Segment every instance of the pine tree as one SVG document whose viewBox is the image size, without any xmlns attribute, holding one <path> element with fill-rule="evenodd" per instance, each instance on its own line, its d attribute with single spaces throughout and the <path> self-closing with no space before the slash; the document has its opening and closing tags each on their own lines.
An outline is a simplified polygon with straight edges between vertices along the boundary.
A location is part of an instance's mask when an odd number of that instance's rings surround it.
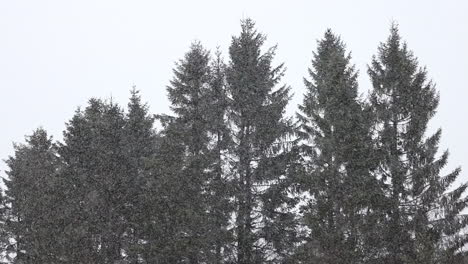
<svg viewBox="0 0 468 264">
<path fill-rule="evenodd" d="M 256 31 L 252 19 L 242 20 L 240 37 L 233 37 L 229 50 L 230 60 L 226 73 L 228 94 L 230 98 L 229 113 L 230 124 L 233 141 L 230 151 L 231 167 L 233 182 L 234 198 L 236 203 L 235 218 L 236 250 L 237 254 L 235 262 L 240 264 L 263 263 L 270 261 L 285 261 L 290 251 L 283 242 L 287 239 L 294 229 L 290 208 L 293 202 L 288 195 L 289 179 L 286 175 L 288 166 L 288 155 L 283 141 L 291 131 L 291 121 L 284 117 L 285 108 L 289 100 L 289 87 L 278 85 L 283 74 L 283 64 L 273 68 L 272 63 L 275 53 L 275 46 L 262 54 L 261 48 L 265 40 L 265 36 Z"/>
<path fill-rule="evenodd" d="M 316 252 L 306 254 L 307 263 L 361 263 L 364 257 L 365 243 L 366 239 L 361 228 L 368 216 L 362 211 L 372 209 L 371 201 L 378 195 L 378 187 L 372 179 L 371 170 L 372 141 L 370 134 L 370 116 L 358 95 L 357 73 L 350 61 L 351 57 L 346 51 L 345 46 L 338 36 L 327 30 L 323 39 L 320 40 L 312 61 L 312 66 L 309 70 L 310 80 L 304 79 L 307 90 L 298 115 L 299 123 L 299 135 L 304 143 L 303 147 L 306 172 L 302 187 L 312 198 L 306 206 L 304 218 L 306 225 L 311 231 L 305 247 L 316 248 Z M 314 257 L 314 261 L 309 262 Z"/>
<path fill-rule="evenodd" d="M 151 207 L 151 193 L 147 188 L 149 181 L 148 163 L 154 156 L 156 152 L 156 134 L 153 128 L 154 122 L 154 117 L 149 114 L 148 105 L 141 102 L 139 91 L 133 88 L 128 106 L 128 112 L 125 117 L 124 133 L 123 140 L 123 148 L 124 154 L 127 158 L 129 163 L 127 170 L 128 183 L 125 189 L 126 195 L 124 210 L 125 219 L 128 225 L 125 234 L 125 249 L 127 257 L 126 260 L 130 263 L 139 263 L 138 260 L 142 257 L 143 251 L 143 246 L 139 240 L 145 238 L 144 231 L 144 226 L 148 224 L 147 208 Z"/>
<path fill-rule="evenodd" d="M 78 111 L 67 126 L 64 136 L 64 143 L 60 148 L 60 154 L 66 165 L 64 173 L 66 190 L 70 196 L 68 200 L 68 242 L 71 247 L 67 253 L 67 259 L 82 263 L 113 263 L 122 259 L 122 237 L 127 229 L 127 225 L 125 217 L 125 206 L 128 201 L 126 189 L 130 183 L 131 178 L 127 176 L 129 161 L 123 150 L 123 129 L 125 124 L 124 115 L 119 106 L 111 102 L 107 103 L 97 99 L 91 99 L 87 108 L 83 111 Z"/>
<path fill-rule="evenodd" d="M 171 203 L 179 205 L 174 215 L 177 229 L 176 243 L 177 251 L 180 261 L 185 261 L 189 263 L 200 263 L 206 261 L 211 245 L 207 235 L 208 207 L 207 201 L 208 197 L 207 191 L 209 179 L 210 153 L 208 146 L 210 140 L 208 132 L 207 115 L 208 106 L 204 96 L 206 90 L 210 84 L 210 60 L 209 53 L 198 41 L 191 45 L 190 49 L 179 62 L 174 70 L 174 77 L 167 88 L 169 99 L 171 103 L 171 108 L 175 115 L 172 119 L 174 124 L 166 124 L 172 129 L 178 129 L 165 131 L 167 139 L 177 138 L 177 141 L 173 143 L 184 149 L 183 161 L 177 165 L 182 168 L 172 180 L 175 184 Z M 170 135 L 171 132 L 176 134 Z"/>
<path fill-rule="evenodd" d="M 60 161 L 57 155 L 55 145 L 44 129 L 39 128 L 30 136 L 26 137 L 26 144 L 15 145 L 15 154 L 5 161 L 9 168 L 5 182 L 6 187 L 4 203 L 2 208 L 7 217 L 5 224 L 6 233 L 11 236 L 7 239 L 14 244 L 9 247 L 14 255 L 13 263 L 60 263 L 60 256 L 58 250 L 62 247 L 57 243 L 60 232 L 59 216 L 60 212 L 54 209 L 59 202 L 59 195 L 60 189 L 57 188 L 58 178 L 58 171 L 60 167 Z"/>
<path fill-rule="evenodd" d="M 460 263 L 456 258 L 467 239 L 462 230 L 468 224 L 468 217 L 460 214 L 467 204 L 467 199 L 462 196 L 467 187 L 466 183 L 454 189 L 450 189 L 460 172 L 459 168 L 445 176 L 441 176 L 441 170 L 447 163 L 448 151 L 438 155 L 438 146 L 441 135 L 440 129 L 433 135 L 425 137 L 428 122 L 435 113 L 439 102 L 439 97 L 434 85 L 427 77 L 426 69 L 418 66 L 418 62 L 406 44 L 402 42 L 396 25 L 392 25 L 389 38 L 379 46 L 378 53 L 373 59 L 368 71 L 374 87 L 370 99 L 377 118 L 376 126 L 378 143 L 377 147 L 380 159 L 378 174 L 380 180 L 385 187 L 386 200 L 381 209 L 386 215 L 386 221 L 382 228 L 382 237 L 385 243 L 383 261 L 387 263 Z"/>
<path fill-rule="evenodd" d="M 92 193 L 93 184 L 89 183 L 90 169 L 91 164 L 95 164 L 94 159 L 95 155 L 90 153 L 92 136 L 90 124 L 89 120 L 92 115 L 96 120 L 100 114 L 102 106 L 101 102 L 94 100 L 90 100 L 90 104 L 86 109 L 86 116 L 82 110 L 78 109 L 73 117 L 67 124 L 64 133 L 64 142 L 60 143 L 58 152 L 62 158 L 65 165 L 62 174 L 64 181 L 63 186 L 64 192 L 67 197 L 64 203 L 64 219 L 65 217 L 64 239 L 63 243 L 67 245 L 66 249 L 63 254 L 66 261 L 75 261 L 78 263 L 90 263 L 98 261 L 96 250 L 97 246 L 97 238 L 93 237 L 91 227 L 91 208 L 88 208 L 87 200 L 88 192 Z"/>
</svg>

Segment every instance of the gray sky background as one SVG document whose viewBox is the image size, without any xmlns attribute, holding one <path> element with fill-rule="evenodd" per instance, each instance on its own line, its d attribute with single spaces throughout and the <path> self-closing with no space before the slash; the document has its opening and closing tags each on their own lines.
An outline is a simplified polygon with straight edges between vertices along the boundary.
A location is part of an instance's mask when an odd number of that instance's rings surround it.
<svg viewBox="0 0 468 264">
<path fill-rule="evenodd" d="M 70 119 L 78 106 L 85 106 L 90 97 L 110 98 L 126 107 L 130 89 L 134 84 L 141 92 L 144 100 L 148 102 L 152 113 L 167 113 L 169 109 L 165 88 L 171 78 L 174 63 L 184 55 L 192 41 L 199 40 L 210 50 L 220 46 L 225 58 L 232 35 L 237 35 L 240 30 L 240 19 L 250 17 L 256 21 L 258 30 L 268 35 L 267 47 L 278 43 L 276 62 L 285 62 L 287 71 L 283 81 L 291 86 L 295 95 L 288 108 L 288 114 L 293 115 L 302 99 L 304 90 L 302 79 L 306 74 L 317 41 L 328 27 L 342 37 L 353 57 L 353 61 L 360 72 L 360 88 L 364 94 L 371 87 L 366 67 L 380 42 L 386 40 L 391 22 L 399 22 L 401 34 L 420 61 L 421 65 L 425 65 L 441 96 L 441 100 L 437 115 L 431 122 L 431 131 L 443 127 L 441 150 L 449 148 L 450 154 L 448 169 L 463 166 L 462 180 L 468 180 L 468 125 L 466 118 L 468 111 L 468 1 L 374 1 L 240 1 L 96 1 L 86 0 L 74 1 L 0 0 L 0 160 L 13 154 L 12 142 L 24 142 L 24 136 L 39 126 L 43 127 L 56 139 L 61 140 L 66 121 Z M 1 176 L 6 167 L 2 160 L 0 164 Z"/>
</svg>

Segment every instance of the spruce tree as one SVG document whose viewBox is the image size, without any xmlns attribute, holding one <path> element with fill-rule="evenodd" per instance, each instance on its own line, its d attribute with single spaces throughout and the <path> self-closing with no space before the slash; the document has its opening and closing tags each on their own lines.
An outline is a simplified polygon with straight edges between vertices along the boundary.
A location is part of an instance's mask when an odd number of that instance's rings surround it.
<svg viewBox="0 0 468 264">
<path fill-rule="evenodd" d="M 26 137 L 26 144 L 15 145 L 15 154 L 5 161 L 9 168 L 7 172 L 8 179 L 4 180 L 6 186 L 4 202 L 2 209 L 6 215 L 5 224 L 6 232 L 9 236 L 8 241 L 13 243 L 6 252 L 14 255 L 13 263 L 61 263 L 59 251 L 62 246 L 58 242 L 61 231 L 60 218 L 60 211 L 56 210 L 56 205 L 59 204 L 58 171 L 60 167 L 60 161 L 57 155 L 55 145 L 44 129 L 39 128 L 30 136 Z"/>
<path fill-rule="evenodd" d="M 438 154 L 438 145 L 442 134 L 439 128 L 435 134 L 426 137 L 427 123 L 434 115 L 439 102 L 439 96 L 435 89 L 435 85 L 428 79 L 426 69 L 419 67 L 417 60 L 406 44 L 402 42 L 396 25 L 392 25 L 389 38 L 379 46 L 378 53 L 373 59 L 368 71 L 373 84 L 373 89 L 370 99 L 376 116 L 377 146 L 379 161 L 378 176 L 385 188 L 386 202 L 382 204 L 381 210 L 386 214 L 385 222 L 382 226 L 382 237 L 385 243 L 382 260 L 387 263 L 459 263 L 458 256 L 467 238 L 462 229 L 467 226 L 468 218 L 460 214 L 467 204 L 463 194 L 467 187 L 467 183 L 455 188 L 451 187 L 460 172 L 459 168 L 446 175 L 441 175 L 442 168 L 447 164 L 448 151 Z"/>
<path fill-rule="evenodd" d="M 92 115 L 97 120 L 102 110 L 102 102 L 95 100 L 90 100 L 89 105 L 86 109 L 86 115 L 83 110 L 78 109 L 73 117 L 66 125 L 66 129 L 63 133 L 64 137 L 63 143 L 59 144 L 59 153 L 63 160 L 65 166 L 62 175 L 64 182 L 64 192 L 67 196 L 65 201 L 64 214 L 65 221 L 64 236 L 66 240 L 62 241 L 68 245 L 64 254 L 64 260 L 69 261 L 75 260 L 78 263 L 86 263 L 98 261 L 96 250 L 98 242 L 98 237 L 93 236 L 91 217 L 91 209 L 88 203 L 87 198 L 89 193 L 93 193 L 94 183 L 90 183 L 89 179 L 93 174 L 90 167 L 94 163 L 95 153 L 90 154 L 92 137 L 90 121 Z"/>
<path fill-rule="evenodd" d="M 209 53 L 198 41 L 191 45 L 190 49 L 178 63 L 174 71 L 174 77 L 167 88 L 169 99 L 171 103 L 171 109 L 174 113 L 173 124 L 166 124 L 177 129 L 176 134 L 170 135 L 171 130 L 166 131 L 168 139 L 177 137 L 178 141 L 172 142 L 185 150 L 182 162 L 176 165 L 181 167 L 180 173 L 171 179 L 176 185 L 171 187 L 178 189 L 173 191 L 171 203 L 179 205 L 174 216 L 178 235 L 173 239 L 176 239 L 177 253 L 181 261 L 185 261 L 189 263 L 200 263 L 205 262 L 210 250 L 210 244 L 208 232 L 208 207 L 207 202 L 208 196 L 207 191 L 209 179 L 210 152 L 208 148 L 209 139 L 207 118 L 208 102 L 203 96 L 210 83 L 210 58 Z"/>
<path fill-rule="evenodd" d="M 307 263 L 361 263 L 365 257 L 365 248 L 366 236 L 363 229 L 372 207 L 371 201 L 378 197 L 378 187 L 371 174 L 372 160 L 372 148 L 370 115 L 358 94 L 357 72 L 351 62 L 351 55 L 346 53 L 345 46 L 338 36 L 327 30 L 318 44 L 317 50 L 313 55 L 312 66 L 309 70 L 310 79 L 304 79 L 307 90 L 298 115 L 299 125 L 299 135 L 301 139 L 306 173 L 301 180 L 303 189 L 310 195 L 311 199 L 304 207 L 304 222 L 311 231 L 304 247 L 312 249 L 304 255 L 303 261 Z"/>
<path fill-rule="evenodd" d="M 174 168 L 164 172 L 175 177 L 167 180 L 178 183 L 170 187 L 185 188 L 188 196 L 182 195 L 178 192 L 172 192 L 177 196 L 168 202 L 183 205 L 171 215 L 175 219 L 182 222 L 179 230 L 187 227 L 185 223 L 189 223 L 199 234 L 204 233 L 201 237 L 197 238 L 199 245 L 177 238 L 176 244 L 192 243 L 185 250 L 197 250 L 195 246 L 199 247 L 197 260 L 188 260 L 192 262 L 223 263 L 231 253 L 232 247 L 232 233 L 229 229 L 229 224 L 231 208 L 227 177 L 225 170 L 226 160 L 225 155 L 230 142 L 230 137 L 226 121 L 227 98 L 225 88 L 225 66 L 218 51 L 214 60 L 210 59 L 209 52 L 203 48 L 199 42 L 194 42 L 190 50 L 179 63 L 174 71 L 174 77 L 168 89 L 171 108 L 176 116 L 159 116 L 165 128 L 162 132 L 161 142 L 158 159 L 167 160 L 167 157 L 173 157 L 173 161 L 160 163 L 163 167 Z M 180 214 L 198 207 L 197 212 L 189 214 L 190 218 Z M 171 144 L 173 148 L 168 148 L 167 144 Z M 195 171 L 192 166 L 198 167 Z M 185 254 L 175 253 L 182 256 Z"/>
<path fill-rule="evenodd" d="M 290 98 L 288 86 L 277 86 L 283 74 L 283 63 L 276 67 L 271 65 L 275 54 L 275 46 L 263 53 L 261 49 L 266 37 L 256 31 L 252 19 L 242 20 L 240 37 L 233 37 L 229 50 L 230 60 L 226 74 L 228 95 L 230 99 L 229 110 L 229 119 L 233 142 L 229 151 L 230 155 L 235 205 L 236 263 L 245 264 L 286 261 L 291 250 L 283 242 L 288 239 L 294 230 L 294 218 L 290 212 L 293 202 L 288 195 L 289 179 L 286 175 L 288 167 L 288 152 L 283 141 L 291 131 L 291 121 L 284 117 L 285 108 Z"/>
<path fill-rule="evenodd" d="M 66 189 L 69 195 L 68 202 L 68 242 L 71 247 L 67 253 L 67 259 L 82 263 L 113 263 L 122 259 L 122 237 L 127 229 L 127 224 L 125 216 L 125 206 L 128 202 L 126 190 L 130 183 L 131 178 L 127 176 L 129 161 L 123 150 L 123 128 L 125 124 L 124 115 L 119 106 L 111 102 L 107 103 L 97 99 L 91 99 L 87 108 L 83 111 L 78 111 L 68 124 L 64 136 L 64 143 L 60 148 L 60 154 L 66 165 L 64 172 L 66 179 Z"/>
<path fill-rule="evenodd" d="M 131 92 L 131 96 L 128 105 L 128 111 L 125 116 L 125 124 L 123 128 L 123 151 L 128 161 L 127 173 L 128 183 L 125 189 L 126 197 L 124 207 L 125 220 L 127 223 L 127 228 L 125 231 L 124 247 L 127 255 L 126 261 L 130 263 L 137 263 L 143 253 L 143 246 L 140 239 L 145 238 L 144 231 L 144 227 L 148 222 L 147 208 L 151 206 L 151 200 L 150 193 L 147 188 L 149 181 L 148 162 L 154 157 L 156 150 L 156 134 L 153 128 L 154 122 L 154 117 L 149 114 L 148 105 L 141 102 L 141 97 L 138 90 L 134 87 Z"/>
</svg>

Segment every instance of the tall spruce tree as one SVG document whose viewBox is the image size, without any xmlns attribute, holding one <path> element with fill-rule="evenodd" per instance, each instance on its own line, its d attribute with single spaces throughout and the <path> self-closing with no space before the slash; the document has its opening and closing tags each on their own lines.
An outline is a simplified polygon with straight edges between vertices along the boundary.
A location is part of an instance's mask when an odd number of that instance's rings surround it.
<svg viewBox="0 0 468 264">
<path fill-rule="evenodd" d="M 287 176 L 288 162 L 288 153 L 283 141 L 291 131 L 291 121 L 284 117 L 285 108 L 290 98 L 289 93 L 289 87 L 278 85 L 283 74 L 283 64 L 273 68 L 272 63 L 275 53 L 275 47 L 262 53 L 261 49 L 266 37 L 256 31 L 252 19 L 242 20 L 240 37 L 233 37 L 229 50 L 230 60 L 226 73 L 228 94 L 230 98 L 229 117 L 233 142 L 230 148 L 230 155 L 235 205 L 236 263 L 245 264 L 286 261 L 290 253 L 290 248 L 284 244 L 294 230 L 294 218 L 290 212 L 294 202 L 288 195 L 289 180 Z"/>
<path fill-rule="evenodd" d="M 127 255 L 126 260 L 129 263 L 139 263 L 144 251 L 144 245 L 140 242 L 146 238 L 144 227 L 149 224 L 148 221 L 151 218 L 147 214 L 152 202 L 152 194 L 147 188 L 150 182 L 149 163 L 154 157 L 156 153 L 156 143 L 157 137 L 154 128 L 154 117 L 148 113 L 148 105 L 141 102 L 141 97 L 138 90 L 134 87 L 131 92 L 131 96 L 128 105 L 128 111 L 125 116 L 125 124 L 123 128 L 123 151 L 128 160 L 127 175 L 128 179 L 128 183 L 125 189 L 125 193 L 126 197 L 124 207 L 125 220 L 128 224 L 125 232 L 124 247 Z"/>
<path fill-rule="evenodd" d="M 57 155 L 55 145 L 44 129 L 39 128 L 30 136 L 26 137 L 26 144 L 15 145 L 15 154 L 5 161 L 9 168 L 5 182 L 6 187 L 4 203 L 2 209 L 6 214 L 5 225 L 6 231 L 9 235 L 8 241 L 12 243 L 6 253 L 13 253 L 13 263 L 61 263 L 62 261 L 59 251 L 62 247 L 58 242 L 61 231 L 61 227 L 59 219 L 60 211 L 55 210 L 60 201 L 58 183 L 58 171 L 60 167 L 60 161 Z"/>
<path fill-rule="evenodd" d="M 127 228 L 125 211 L 128 200 L 126 189 L 129 185 L 131 179 L 128 175 L 129 161 L 123 150 L 123 130 L 125 123 L 124 115 L 119 106 L 111 102 L 107 103 L 97 99 L 91 99 L 87 108 L 83 111 L 78 111 L 68 124 L 64 136 L 64 142 L 61 146 L 59 152 L 65 163 L 64 176 L 66 180 L 65 187 L 69 196 L 67 200 L 69 204 L 67 211 L 68 227 L 66 231 L 68 235 L 68 242 L 70 247 L 66 253 L 67 260 L 79 263 L 114 263 L 122 260 L 122 238 Z"/>
<path fill-rule="evenodd" d="M 440 172 L 447 162 L 448 151 L 438 154 L 438 146 L 441 135 L 440 129 L 433 135 L 425 137 L 428 122 L 435 113 L 439 102 L 439 97 L 434 85 L 427 77 L 426 69 L 418 66 L 418 61 L 407 47 L 406 43 L 402 43 L 396 24 L 391 27 L 389 39 L 379 46 L 378 53 L 373 59 L 368 71 L 373 84 L 373 89 L 370 99 L 376 115 L 377 145 L 380 161 L 378 169 L 378 176 L 385 188 L 386 202 L 382 204 L 382 211 L 386 213 L 386 222 L 382 226 L 382 237 L 385 243 L 383 261 L 387 263 L 459 263 L 458 254 L 468 238 L 463 231 L 468 222 L 467 216 L 459 214 L 467 205 L 467 199 L 462 196 L 467 187 L 466 183 L 454 189 L 450 189 L 460 172 L 459 168 L 442 177 Z"/>
<path fill-rule="evenodd" d="M 181 167 L 180 174 L 176 175 L 172 181 L 176 181 L 178 190 L 174 192 L 172 203 L 179 205 L 175 214 L 178 230 L 176 239 L 180 261 L 184 261 L 188 263 L 200 263 L 205 262 L 210 251 L 210 244 L 208 232 L 208 208 L 207 201 L 208 197 L 207 190 L 209 178 L 210 154 L 208 146 L 210 140 L 209 136 L 206 110 L 208 102 L 204 97 L 205 92 L 210 84 L 210 59 L 209 52 L 198 42 L 194 42 L 182 60 L 181 59 L 174 70 L 174 77 L 167 88 L 169 99 L 171 103 L 171 108 L 175 115 L 172 119 L 174 124 L 167 124 L 178 130 L 175 135 L 166 135 L 170 137 L 178 138 L 178 142 L 171 142 L 180 145 L 184 150 L 183 162 L 176 165 Z"/>
<path fill-rule="evenodd" d="M 318 43 L 317 51 L 313 55 L 312 66 L 309 70 L 310 80 L 304 79 L 307 90 L 298 115 L 299 125 L 299 135 L 301 139 L 306 171 L 305 176 L 301 180 L 303 189 L 310 195 L 311 199 L 305 207 L 304 223 L 312 231 L 304 247 L 309 250 L 299 257 L 305 263 L 362 263 L 368 248 L 365 244 L 367 240 L 363 227 L 370 224 L 369 219 L 373 207 L 371 203 L 378 195 L 378 187 L 371 174 L 372 162 L 372 147 L 370 114 L 358 96 L 357 72 L 350 61 L 351 57 L 346 51 L 345 46 L 338 36 L 327 30 L 323 38 Z"/>
</svg>

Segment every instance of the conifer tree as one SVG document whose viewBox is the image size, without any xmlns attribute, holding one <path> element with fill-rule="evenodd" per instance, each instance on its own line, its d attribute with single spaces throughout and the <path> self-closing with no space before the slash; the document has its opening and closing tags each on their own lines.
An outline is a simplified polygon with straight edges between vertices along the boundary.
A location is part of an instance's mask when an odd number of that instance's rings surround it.
<svg viewBox="0 0 468 264">
<path fill-rule="evenodd" d="M 171 103 L 171 109 L 174 113 L 173 124 L 165 124 L 178 131 L 170 130 L 166 131 L 168 139 L 177 137 L 178 141 L 172 143 L 184 149 L 183 161 L 177 165 L 181 167 L 180 173 L 170 180 L 174 181 L 176 190 L 173 191 L 173 199 L 169 202 L 179 205 L 174 215 L 178 234 L 175 238 L 178 249 L 177 253 L 181 261 L 185 261 L 189 263 L 200 263 L 205 262 L 210 250 L 210 242 L 207 235 L 208 227 L 208 210 L 206 189 L 208 188 L 209 175 L 207 171 L 210 165 L 210 153 L 208 148 L 209 140 L 207 117 L 208 103 L 203 96 L 210 83 L 210 60 L 209 53 L 198 41 L 191 45 L 190 49 L 179 62 L 174 70 L 174 77 L 167 88 L 169 99 Z M 170 135 L 171 131 L 177 134 Z"/>
<path fill-rule="evenodd" d="M 309 70 L 310 80 L 305 79 L 306 93 L 298 115 L 299 123 L 299 135 L 304 143 L 302 147 L 303 151 L 306 171 L 302 187 L 312 198 L 306 206 L 304 218 L 306 225 L 311 231 L 305 247 L 312 248 L 314 244 L 316 252 L 307 251 L 305 263 L 317 261 L 321 263 L 361 263 L 364 258 L 366 238 L 362 228 L 368 215 L 361 213 L 366 209 L 368 214 L 372 208 L 371 201 L 378 196 L 378 187 L 373 180 L 371 173 L 372 142 L 370 134 L 370 116 L 358 94 L 357 72 L 350 61 L 351 56 L 346 53 L 345 46 L 338 36 L 327 30 L 323 38 L 318 43 L 317 51 L 313 55 L 312 66 Z"/>
<path fill-rule="evenodd" d="M 374 88 L 370 97 L 373 109 L 376 114 L 377 146 L 379 156 L 378 176 L 385 188 L 386 201 L 381 209 L 386 215 L 386 221 L 382 226 L 382 237 L 385 243 L 383 261 L 387 263 L 459 263 L 458 254 L 468 239 L 462 230 L 468 224 L 468 218 L 460 213 L 467 205 L 467 198 L 462 196 L 467 187 L 467 183 L 455 188 L 450 188 L 460 173 L 459 167 L 447 175 L 441 175 L 442 168 L 447 164 L 448 151 L 438 154 L 438 146 L 441 135 L 440 128 L 435 134 L 425 137 L 428 122 L 435 114 L 439 101 L 439 96 L 435 89 L 435 85 L 428 79 L 426 69 L 419 67 L 417 60 L 406 44 L 402 42 L 396 25 L 392 25 L 389 38 L 379 46 L 378 53 L 373 59 L 368 71 Z"/>
<path fill-rule="evenodd" d="M 143 252 L 143 246 L 140 242 L 145 236 L 143 232 L 149 218 L 147 214 L 147 210 L 151 205 L 151 193 L 147 188 L 149 181 L 148 163 L 154 156 L 156 152 L 156 134 L 153 128 L 155 118 L 148 113 L 148 105 L 141 102 L 141 97 L 138 90 L 133 87 L 128 105 L 128 111 L 125 117 L 125 124 L 123 128 L 123 150 L 128 160 L 128 167 L 126 168 L 128 180 L 127 188 L 125 188 L 126 196 L 124 207 L 124 211 L 125 219 L 128 225 L 125 234 L 125 249 L 127 257 L 126 261 L 130 263 L 137 263 Z"/>
<path fill-rule="evenodd" d="M 124 115 L 121 109 L 114 102 L 106 103 L 97 99 L 91 99 L 87 108 L 83 111 L 78 111 L 69 123 L 64 134 L 64 143 L 60 148 L 60 154 L 66 165 L 64 173 L 66 178 L 66 188 L 69 195 L 68 224 L 68 242 L 71 247 L 67 253 L 67 259 L 82 263 L 113 263 L 122 259 L 122 238 L 127 228 L 125 216 L 125 206 L 127 202 L 126 189 L 131 178 L 126 175 L 129 162 L 123 150 L 123 128 L 125 124 Z"/>
<path fill-rule="evenodd" d="M 102 106 L 101 102 L 96 100 L 90 100 L 89 105 L 86 109 L 86 115 L 83 110 L 78 109 L 73 117 L 66 125 L 66 129 L 63 133 L 64 137 L 63 143 L 60 143 L 58 151 L 63 160 L 65 166 L 62 175 L 64 182 L 64 192 L 67 196 L 64 214 L 65 222 L 64 235 L 65 239 L 63 242 L 67 244 L 67 249 L 64 253 L 64 260 L 69 261 L 73 260 L 79 263 L 84 263 L 98 261 L 97 254 L 95 251 L 98 246 L 98 238 L 92 236 L 91 209 L 89 207 L 87 199 L 88 193 L 92 193 L 91 185 L 89 178 L 93 175 L 90 168 L 92 164 L 97 164 L 93 160 L 96 156 L 90 153 L 92 137 L 90 121 L 92 115 L 96 120 L 100 114 Z"/>
<path fill-rule="evenodd" d="M 289 87 L 278 85 L 283 74 L 283 64 L 276 67 L 271 65 L 275 54 L 275 47 L 270 49 L 263 53 L 261 49 L 266 37 L 256 31 L 252 19 L 242 20 L 240 37 L 233 37 L 229 50 L 230 60 L 226 73 L 228 94 L 230 98 L 229 113 L 230 124 L 233 141 L 230 151 L 231 167 L 233 182 L 234 197 L 236 205 L 235 212 L 236 258 L 235 262 L 241 264 L 264 263 L 268 261 L 286 261 L 290 252 L 289 248 L 285 248 L 283 243 L 289 236 L 294 229 L 290 207 L 294 204 L 288 195 L 289 180 L 286 176 L 288 165 L 288 154 L 283 141 L 291 131 L 291 121 L 284 117 L 285 108 L 290 98 L 289 93 Z"/>
<path fill-rule="evenodd" d="M 9 168 L 7 172 L 8 179 L 4 180 L 7 188 L 2 209 L 6 215 L 4 231 L 9 234 L 8 241 L 14 243 L 6 253 L 13 253 L 13 263 L 61 263 L 59 252 L 60 246 L 57 238 L 61 232 L 59 221 L 59 211 L 55 210 L 56 206 L 59 202 L 58 173 L 60 162 L 56 152 L 56 147 L 44 129 L 39 128 L 30 136 L 26 137 L 26 144 L 15 145 L 15 154 L 5 161 Z"/>
</svg>

